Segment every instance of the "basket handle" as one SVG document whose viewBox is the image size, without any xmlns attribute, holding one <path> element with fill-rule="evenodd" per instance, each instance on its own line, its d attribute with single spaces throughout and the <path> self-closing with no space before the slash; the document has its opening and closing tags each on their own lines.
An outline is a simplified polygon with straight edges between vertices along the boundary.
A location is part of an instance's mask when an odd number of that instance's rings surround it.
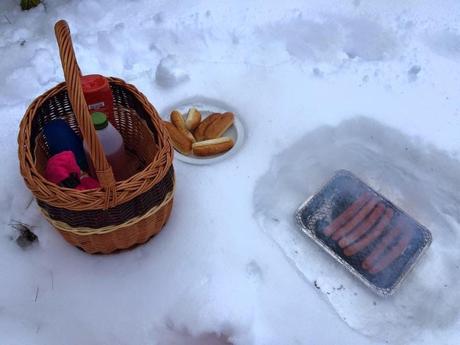
<svg viewBox="0 0 460 345">
<path fill-rule="evenodd" d="M 60 20 L 55 25 L 55 34 L 59 48 L 60 56 L 67 88 L 71 105 L 74 112 L 87 149 L 93 163 L 99 182 L 104 189 L 113 191 L 115 188 L 115 180 L 112 169 L 107 160 L 101 144 L 98 139 L 84 95 L 81 83 L 81 73 L 77 63 L 72 43 L 69 26 L 65 20 Z"/>
</svg>

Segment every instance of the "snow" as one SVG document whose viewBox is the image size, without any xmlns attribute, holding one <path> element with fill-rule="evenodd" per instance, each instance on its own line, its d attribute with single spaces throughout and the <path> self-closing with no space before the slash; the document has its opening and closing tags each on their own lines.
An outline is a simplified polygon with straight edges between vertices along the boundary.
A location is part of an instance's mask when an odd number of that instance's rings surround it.
<svg viewBox="0 0 460 345">
<path fill-rule="evenodd" d="M 177 57 L 173 55 L 169 55 L 166 57 L 161 59 L 157 67 L 155 77 L 157 84 L 164 87 L 173 87 L 185 81 L 189 78 L 186 72 L 181 69 L 177 60 Z"/>
<path fill-rule="evenodd" d="M 407 345 L 411 340 L 433 344 L 449 325 L 456 325 L 460 295 L 455 288 L 460 270 L 460 256 L 455 239 L 459 233 L 458 198 L 456 188 L 460 182 L 460 162 L 434 147 L 408 138 L 398 131 L 367 118 L 355 118 L 341 123 L 336 127 L 324 126 L 313 130 L 274 157 L 269 171 L 258 183 L 255 194 L 256 212 L 262 225 L 284 250 L 289 258 L 311 283 L 323 292 L 345 322 L 360 332 L 393 344 L 399 342 Z M 345 168 L 365 177 L 366 182 L 430 228 L 435 239 L 425 258 L 395 295 L 386 299 L 378 298 L 363 286 L 357 283 L 353 277 L 322 253 L 320 248 L 304 239 L 292 218 L 293 210 L 309 195 L 315 193 L 325 181 L 325 177 L 333 175 L 334 171 Z M 312 261 L 311 257 L 319 257 L 323 260 Z M 306 152 L 305 148 L 316 148 Z"/>
<path fill-rule="evenodd" d="M 302 1 L 181 2 L 137 0 L 126 1 L 50 0 L 27 12 L 21 12 L 16 0 L 4 0 L 0 5 L 0 143 L 2 150 L 0 261 L 0 344 L 320 344 L 457 344 L 459 335 L 458 252 L 455 245 L 460 229 L 458 211 L 460 105 L 458 99 L 460 80 L 458 56 L 460 49 L 459 4 L 455 1 L 436 2 Z M 159 110 L 187 98 L 203 96 L 233 105 L 246 126 L 247 139 L 236 156 L 212 166 L 191 166 L 175 160 L 177 190 L 172 217 L 163 231 L 150 242 L 131 251 L 109 256 L 90 256 L 68 245 L 42 218 L 18 171 L 16 138 L 19 121 L 33 99 L 63 79 L 52 25 L 61 17 L 69 21 L 80 66 L 84 74 L 97 73 L 116 76 L 136 85 Z M 394 297 L 384 300 L 372 295 L 310 241 L 300 237 L 293 223 L 293 212 L 337 167 L 350 169 L 430 229 L 435 237 L 431 248 Z M 16 220 L 31 225 L 40 242 L 24 250 L 16 244 L 17 231 L 8 224 Z"/>
</svg>

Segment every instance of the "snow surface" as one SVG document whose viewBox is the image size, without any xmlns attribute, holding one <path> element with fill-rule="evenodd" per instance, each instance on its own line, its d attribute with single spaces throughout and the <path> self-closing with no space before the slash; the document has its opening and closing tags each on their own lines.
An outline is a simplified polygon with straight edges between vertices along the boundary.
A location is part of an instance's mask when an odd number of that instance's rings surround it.
<svg viewBox="0 0 460 345">
<path fill-rule="evenodd" d="M 2 150 L 0 261 L 0 344 L 314 344 L 458 344 L 460 329 L 458 279 L 459 196 L 460 104 L 458 97 L 460 89 L 460 4 L 456 1 L 245 1 L 223 2 L 51 0 L 28 12 L 21 12 L 16 0 L 3 0 L 0 5 L 0 143 Z M 236 107 L 246 126 L 247 138 L 239 154 L 214 166 L 192 166 L 176 161 L 177 191 L 172 218 L 163 231 L 146 245 L 112 256 L 90 256 L 68 245 L 42 218 L 18 171 L 16 139 L 19 121 L 33 99 L 63 79 L 53 29 L 54 22 L 64 17 L 70 24 L 81 71 L 117 76 L 137 86 L 158 109 L 196 95 L 219 99 Z M 349 168 L 433 231 L 434 244 L 395 296 L 385 300 L 375 297 L 310 242 L 299 238 L 292 217 L 297 206 L 326 179 L 335 168 Z M 17 231 L 8 224 L 15 220 L 30 224 L 40 241 L 25 250 L 16 245 Z"/>
<path fill-rule="evenodd" d="M 458 325 L 460 294 L 457 288 L 460 271 L 460 253 L 457 242 L 460 232 L 459 197 L 456 189 L 460 182 L 460 162 L 436 148 L 408 138 L 398 131 L 367 118 L 355 118 L 346 121 L 335 127 L 326 126 L 315 129 L 273 158 L 270 171 L 258 182 L 255 194 L 256 210 L 262 225 L 281 246 L 289 258 L 311 283 L 323 292 L 345 322 L 360 332 L 381 340 L 387 340 L 392 344 L 399 343 L 406 344 L 411 342 L 434 344 L 447 327 Z M 326 176 L 332 176 L 337 169 L 347 169 L 365 178 L 366 182 L 431 229 L 434 241 L 426 256 L 395 295 L 388 298 L 378 298 L 363 285 L 357 283 L 350 274 L 327 257 L 318 246 L 305 239 L 292 218 L 293 209 L 305 200 L 305 195 L 312 195 L 324 184 Z M 306 152 L 305 148 L 316 148 Z M 319 260 L 310 260 L 313 256 Z"/>
</svg>

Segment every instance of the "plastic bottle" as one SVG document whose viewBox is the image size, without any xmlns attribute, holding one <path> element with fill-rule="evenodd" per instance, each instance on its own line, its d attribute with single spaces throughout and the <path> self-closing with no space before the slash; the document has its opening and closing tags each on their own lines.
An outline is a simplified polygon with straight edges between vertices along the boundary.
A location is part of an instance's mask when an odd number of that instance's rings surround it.
<svg viewBox="0 0 460 345">
<path fill-rule="evenodd" d="M 93 74 L 81 77 L 81 82 L 83 91 L 88 108 L 90 112 L 102 112 L 106 115 L 108 119 L 112 124 L 114 123 L 113 108 L 113 103 L 112 92 L 107 78 L 97 74 Z"/>
<path fill-rule="evenodd" d="M 94 112 L 92 115 L 92 121 L 101 144 L 105 153 L 108 162 L 111 166 L 116 180 L 118 181 L 126 179 L 131 176 L 132 173 L 131 160 L 125 150 L 122 136 L 112 125 L 108 120 L 106 115 L 101 112 Z"/>
</svg>

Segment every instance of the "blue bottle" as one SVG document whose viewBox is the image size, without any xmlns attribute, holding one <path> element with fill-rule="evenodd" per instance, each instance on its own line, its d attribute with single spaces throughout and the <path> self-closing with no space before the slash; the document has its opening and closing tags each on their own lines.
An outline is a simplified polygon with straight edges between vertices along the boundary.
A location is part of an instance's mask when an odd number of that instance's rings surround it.
<svg viewBox="0 0 460 345">
<path fill-rule="evenodd" d="M 51 156 L 60 153 L 60 152 L 69 150 L 73 152 L 76 158 L 78 164 L 81 170 L 86 171 L 88 170 L 88 166 L 82 141 L 77 134 L 75 134 L 68 124 L 63 119 L 55 119 L 46 124 L 43 129 L 44 136 L 49 148 L 49 152 Z"/>
</svg>

